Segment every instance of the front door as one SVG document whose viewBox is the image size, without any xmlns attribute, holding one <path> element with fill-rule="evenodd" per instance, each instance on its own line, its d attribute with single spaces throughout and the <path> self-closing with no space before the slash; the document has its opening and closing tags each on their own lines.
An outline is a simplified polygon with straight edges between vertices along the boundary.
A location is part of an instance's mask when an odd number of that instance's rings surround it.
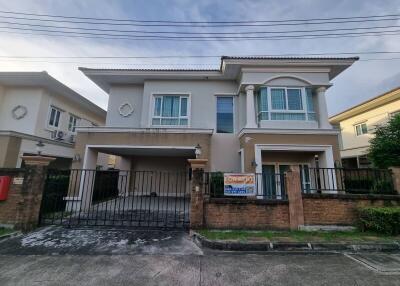
<svg viewBox="0 0 400 286">
<path fill-rule="evenodd" d="M 275 169 L 275 165 L 263 165 L 262 168 L 262 172 L 263 192 L 263 196 L 267 198 L 274 198 L 276 195 L 276 184 Z"/>
</svg>

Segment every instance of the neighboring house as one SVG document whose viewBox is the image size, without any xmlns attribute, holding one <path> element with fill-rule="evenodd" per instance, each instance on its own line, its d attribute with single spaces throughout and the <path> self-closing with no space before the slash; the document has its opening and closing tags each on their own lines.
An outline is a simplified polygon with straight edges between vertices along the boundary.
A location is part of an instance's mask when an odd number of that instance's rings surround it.
<svg viewBox="0 0 400 286">
<path fill-rule="evenodd" d="M 341 155 L 343 167 L 353 168 L 366 167 L 372 166 L 367 157 L 369 144 L 369 140 L 373 137 L 376 126 L 386 124 L 393 115 L 400 113 L 400 88 L 398 87 L 383 94 L 359 104 L 340 113 L 331 117 L 330 122 L 335 125 L 340 126 L 341 134 Z"/>
<path fill-rule="evenodd" d="M 77 126 L 99 126 L 105 124 L 106 112 L 102 109 L 52 77 L 45 72 L 0 72 L 0 167 L 8 167 L 13 168 L 21 166 L 21 155 L 37 154 L 37 143 L 41 140 L 44 144 L 42 155 L 51 156 L 57 158 L 50 167 L 66 169 L 70 167 L 75 154 L 74 147 Z"/>
<path fill-rule="evenodd" d="M 84 160 L 75 163 L 73 167 L 89 169 L 94 167 L 98 152 L 109 153 L 120 157 L 117 167 L 122 170 L 150 170 L 183 171 L 188 169 L 187 158 L 195 158 L 195 146 L 201 146 L 201 157 L 209 160 L 208 171 L 278 173 L 285 171 L 291 163 L 306 166 L 334 167 L 335 161 L 339 161 L 338 132 L 329 123 L 325 95 L 326 89 L 331 87 L 331 80 L 353 64 L 359 58 L 237 57 L 222 57 L 220 70 L 130 69 L 101 69 L 79 68 L 83 73 L 110 95 L 105 127 L 78 128 L 76 151 Z"/>
</svg>

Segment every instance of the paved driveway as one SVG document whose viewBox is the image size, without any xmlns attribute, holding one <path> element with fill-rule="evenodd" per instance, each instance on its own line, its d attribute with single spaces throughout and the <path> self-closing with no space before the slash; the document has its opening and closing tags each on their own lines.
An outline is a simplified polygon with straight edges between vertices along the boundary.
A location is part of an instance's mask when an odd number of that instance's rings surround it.
<svg viewBox="0 0 400 286">
<path fill-rule="evenodd" d="M 383 274 L 368 267 L 352 258 L 340 254 L 330 255 L 317 255 L 251 254 L 203 251 L 191 242 L 186 233 L 172 232 L 143 232 L 108 230 L 71 230 L 56 228 L 49 228 L 40 230 L 25 236 L 0 242 L 0 285 L 399 285 L 400 277 L 392 272 Z M 400 260 L 400 255 L 379 255 L 379 260 L 382 264 L 387 257 Z M 396 265 L 392 266 L 392 270 L 396 270 Z"/>
</svg>

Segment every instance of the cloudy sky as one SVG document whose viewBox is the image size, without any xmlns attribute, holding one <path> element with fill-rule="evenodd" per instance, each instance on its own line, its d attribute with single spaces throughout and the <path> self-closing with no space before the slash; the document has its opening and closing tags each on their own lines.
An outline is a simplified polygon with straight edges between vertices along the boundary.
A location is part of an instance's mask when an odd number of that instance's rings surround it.
<svg viewBox="0 0 400 286">
<path fill-rule="evenodd" d="M 50 32 L 26 30 L 31 29 L 45 30 L 56 29 L 42 26 L 53 26 L 74 28 L 66 31 L 83 32 L 79 28 L 86 28 L 128 30 L 202 32 L 275 31 L 350 28 L 380 26 L 399 31 L 400 26 L 400 2 L 396 0 L 385 0 L 375 1 L 357 0 L 349 1 L 343 0 L 329 1 L 303 0 L 271 1 L 241 0 L 237 1 L 227 0 L 222 1 L 214 0 L 145 0 L 141 1 L 63 0 L 0 0 L 0 71 L 46 71 L 56 78 L 103 108 L 107 107 L 107 95 L 77 70 L 78 66 L 110 68 L 164 67 L 195 68 L 219 68 L 219 58 L 151 59 L 107 59 L 79 58 L 75 57 L 108 56 L 116 57 L 127 56 L 198 55 L 264 55 L 330 53 L 349 52 L 361 55 L 361 60 L 347 70 L 333 81 L 334 86 L 327 91 L 328 110 L 331 115 L 392 88 L 400 86 L 400 42 L 398 34 L 363 37 L 350 37 L 309 39 L 217 41 L 191 41 L 139 40 L 49 36 Z M 186 27 L 162 27 L 114 26 L 97 24 L 36 21 L 25 19 L 39 17 L 5 13 L 7 11 L 28 13 L 114 19 L 192 21 L 234 21 L 277 20 L 323 18 L 399 14 L 390 21 L 337 24 L 333 23 L 320 26 L 302 25 L 271 27 L 226 27 L 222 28 Z M 394 54 L 362 54 L 370 51 L 389 52 L 399 52 Z M 28 56 L 28 58 L 11 58 L 17 56 Z M 61 56 L 73 58 L 50 58 Z M 40 17 L 42 19 L 63 19 Z M 72 18 L 70 22 L 79 20 Z"/>
</svg>

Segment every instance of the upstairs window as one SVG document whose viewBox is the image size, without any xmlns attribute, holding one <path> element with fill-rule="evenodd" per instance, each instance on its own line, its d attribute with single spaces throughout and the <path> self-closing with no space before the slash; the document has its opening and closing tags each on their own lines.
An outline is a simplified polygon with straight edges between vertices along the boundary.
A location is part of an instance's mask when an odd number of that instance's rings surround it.
<svg viewBox="0 0 400 286">
<path fill-rule="evenodd" d="M 152 125 L 157 126 L 188 126 L 189 122 L 189 100 L 188 96 L 168 95 L 158 95 L 154 97 L 154 107 L 152 121 Z"/>
<path fill-rule="evenodd" d="M 259 92 L 257 103 L 258 105 L 258 116 L 259 120 L 309 120 L 314 121 L 316 119 L 311 89 L 305 88 L 266 87 L 262 87 Z"/>
<path fill-rule="evenodd" d="M 70 114 L 68 127 L 68 131 L 73 132 L 75 132 L 75 130 L 78 125 L 80 119 L 77 117 L 71 114 Z"/>
<path fill-rule="evenodd" d="M 366 123 L 363 123 L 355 125 L 355 128 L 356 136 L 360 136 L 368 133 L 367 123 L 366 125 Z"/>
<path fill-rule="evenodd" d="M 218 96 L 217 99 L 217 133 L 233 133 L 234 129 L 233 122 L 233 97 L 225 96 Z"/>
<path fill-rule="evenodd" d="M 48 126 L 52 127 L 57 128 L 59 127 L 61 112 L 60 110 L 52 106 L 50 108 L 50 114 L 48 124 Z"/>
</svg>

